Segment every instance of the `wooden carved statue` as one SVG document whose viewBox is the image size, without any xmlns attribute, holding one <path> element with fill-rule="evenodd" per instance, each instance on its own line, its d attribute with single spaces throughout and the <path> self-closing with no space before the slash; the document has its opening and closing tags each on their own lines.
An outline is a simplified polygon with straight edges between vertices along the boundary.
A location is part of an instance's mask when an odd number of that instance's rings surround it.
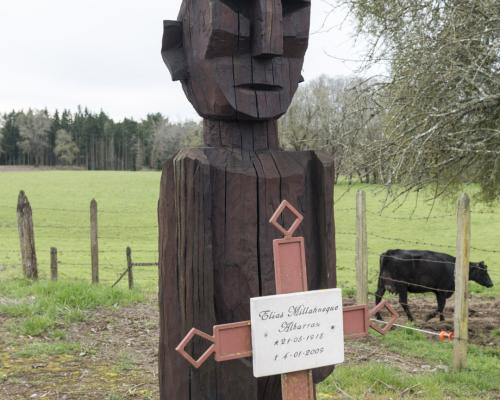
<svg viewBox="0 0 500 400">
<path fill-rule="evenodd" d="M 275 294 L 272 240 L 280 235 L 267 221 L 283 199 L 289 200 L 305 217 L 297 234 L 306 238 L 309 289 L 331 288 L 336 284 L 333 213 L 333 160 L 314 151 L 286 152 L 278 148 L 277 119 L 286 112 L 301 79 L 301 71 L 308 42 L 311 0 L 183 0 L 178 21 L 164 21 L 162 56 L 174 80 L 180 80 L 187 97 L 204 120 L 204 147 L 184 149 L 164 164 L 159 201 L 160 319 L 159 372 L 161 400 L 281 400 L 280 376 L 254 379 L 250 360 L 241 360 L 218 363 L 211 359 L 198 370 L 193 369 L 174 350 L 191 326 L 209 332 L 214 325 L 250 319 L 249 298 Z M 190 353 L 200 355 L 209 345 L 200 341 L 191 346 Z M 324 379 L 333 368 L 314 370 L 315 382 Z M 291 224 L 292 216 L 285 216 L 282 224 Z"/>
</svg>

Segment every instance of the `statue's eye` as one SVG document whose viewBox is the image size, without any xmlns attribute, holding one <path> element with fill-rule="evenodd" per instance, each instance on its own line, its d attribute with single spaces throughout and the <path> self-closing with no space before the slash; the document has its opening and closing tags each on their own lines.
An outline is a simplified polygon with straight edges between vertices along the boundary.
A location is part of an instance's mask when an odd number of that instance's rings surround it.
<svg viewBox="0 0 500 400">
<path fill-rule="evenodd" d="M 299 58 L 303 57 L 307 48 L 308 44 L 310 17 L 310 1 L 304 0 L 283 0 L 283 19 L 284 51 L 284 55 L 290 57 L 295 57 Z"/>
<path fill-rule="evenodd" d="M 245 0 L 221 0 L 221 2 L 225 4 L 231 8 L 234 12 L 239 13 L 245 14 L 248 18 L 248 14 L 251 8 L 251 2 L 253 1 Z"/>
<path fill-rule="evenodd" d="M 250 20 L 244 16 L 244 14 L 238 11 L 229 5 L 229 1 L 222 1 L 218 2 L 210 2 L 212 20 L 209 27 L 206 32 L 208 39 L 205 57 L 209 58 L 221 56 L 229 56 L 248 49 L 250 41 Z M 236 3 L 231 0 L 231 3 Z"/>
<path fill-rule="evenodd" d="M 263 0 L 220 0 L 227 5 L 236 12 L 242 13 L 249 17 L 253 7 L 255 7 L 254 2 Z M 283 14 L 289 14 L 311 5 L 311 0 L 282 0 Z"/>
<path fill-rule="evenodd" d="M 307 7 L 310 7 L 312 1 L 308 0 L 282 0 L 283 10 L 284 15 L 293 13 Z"/>
</svg>

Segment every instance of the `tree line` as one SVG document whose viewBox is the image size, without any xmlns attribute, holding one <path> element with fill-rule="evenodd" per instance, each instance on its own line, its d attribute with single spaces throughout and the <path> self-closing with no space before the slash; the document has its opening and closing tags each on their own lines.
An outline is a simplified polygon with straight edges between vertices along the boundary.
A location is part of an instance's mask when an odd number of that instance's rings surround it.
<svg viewBox="0 0 500 400">
<path fill-rule="evenodd" d="M 280 140 L 283 147 L 296 150 L 321 149 L 334 155 L 337 178 L 384 184 L 395 197 L 431 187 L 434 191 L 432 199 L 444 194 L 455 195 L 464 183 L 478 183 L 480 200 L 493 202 L 500 197 L 500 4 L 497 0 L 403 0 L 333 0 L 332 7 L 346 7 L 368 45 L 357 76 L 332 78 L 323 76 L 301 86 L 288 112 L 280 121 Z M 143 168 L 158 168 L 181 147 L 201 144 L 201 125 L 195 122 L 173 123 L 160 114 L 151 114 L 139 122 L 131 119 L 115 122 L 103 112 L 95 113 L 79 108 L 75 113 L 65 110 L 51 115 L 45 110 L 14 111 L 0 117 L 0 164 L 45 165 L 64 165 L 95 169 L 137 170 Z M 375 77 L 369 75 L 369 68 L 381 62 L 388 73 Z"/>
<path fill-rule="evenodd" d="M 288 111 L 279 121 L 281 147 L 296 150 L 319 149 L 334 155 L 337 178 L 383 184 L 395 199 L 410 192 L 433 188 L 432 199 L 444 195 L 454 195 L 464 184 L 477 183 L 479 200 L 491 203 L 500 198 L 500 5 L 497 0 L 333 0 L 332 7 L 346 7 L 368 45 L 356 76 L 335 78 L 323 76 L 301 85 Z M 0 164 L 57 165 L 75 165 L 91 169 L 124 169 L 157 168 L 180 148 L 201 143 L 200 124 L 193 122 L 174 124 L 160 114 L 151 114 L 139 122 L 129 119 L 116 123 L 103 112 L 96 114 L 80 109 L 75 113 L 65 111 L 51 115 L 46 111 L 13 112 L 0 118 Z M 370 75 L 370 68 L 382 62 L 387 72 L 375 77 Z"/>
<path fill-rule="evenodd" d="M 180 123 L 172 123 L 160 113 L 150 114 L 140 122 L 127 118 L 117 123 L 103 111 L 95 114 L 87 109 L 78 108 L 75 113 L 69 110 L 55 111 L 52 115 L 46 110 L 13 111 L 0 116 L 0 165 L 63 166 L 79 167 L 91 170 L 139 170 L 145 168 L 157 169 L 181 147 L 195 145 L 201 143 L 201 127 L 199 123 L 192 121 Z"/>
</svg>

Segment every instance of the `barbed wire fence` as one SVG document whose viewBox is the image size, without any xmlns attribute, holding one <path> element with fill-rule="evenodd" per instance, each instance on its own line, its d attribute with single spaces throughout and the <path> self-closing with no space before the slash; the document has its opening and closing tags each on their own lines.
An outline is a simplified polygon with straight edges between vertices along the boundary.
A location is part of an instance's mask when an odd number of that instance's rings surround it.
<svg viewBox="0 0 500 400">
<path fill-rule="evenodd" d="M 48 242 L 58 250 L 58 263 L 62 268 L 60 277 L 83 277 L 87 274 L 90 263 L 90 245 L 86 248 L 80 248 L 88 237 L 90 230 L 88 223 L 82 223 L 89 214 L 89 210 L 63 207 L 36 207 L 36 211 L 44 211 L 44 218 L 40 223 L 37 217 L 35 226 L 37 239 L 44 245 Z M 144 224 L 117 224 L 114 218 L 121 215 L 144 211 L 130 207 L 125 207 L 119 210 L 99 209 L 98 214 L 103 217 L 112 216 L 113 222 L 109 223 L 102 223 L 102 219 L 99 220 L 99 267 L 102 272 L 100 282 L 112 285 L 127 265 L 125 245 L 127 241 L 137 243 L 137 247 L 133 245 L 133 252 L 141 262 L 156 262 L 157 256 L 157 226 Z M 446 243 L 435 243 L 427 241 L 413 240 L 375 232 L 371 228 L 369 236 L 391 244 L 411 245 L 436 249 L 443 249 L 454 250 L 456 246 Z M 407 216 L 390 215 L 370 210 L 365 210 L 370 217 L 382 220 L 407 221 L 422 221 L 427 222 L 454 218 L 456 214 L 450 213 L 422 216 L 411 215 Z M 21 263 L 18 246 L 6 248 L 2 248 L 6 241 L 0 240 L 0 267 L 13 266 L 20 267 Z M 11 237 L 17 236 L 18 226 L 15 221 L 14 205 L 0 203 L 0 209 L 12 211 L 12 222 L 0 221 L 0 231 L 3 237 L 7 236 L 4 231 L 8 231 Z M 71 214 L 76 216 L 74 225 L 51 222 L 58 221 L 59 214 Z M 493 255 L 500 254 L 500 248 L 496 249 L 475 246 L 471 246 L 471 250 L 485 254 Z M 481 215 L 500 216 L 500 212 L 492 210 L 478 210 L 471 213 Z M 109 242 L 114 243 L 122 236 L 124 232 L 133 232 L 131 236 L 124 238 L 119 247 L 109 246 Z M 143 283 L 154 285 L 158 274 L 152 275 L 148 273 Z M 357 232 L 340 231 L 336 232 L 337 237 L 348 236 L 357 237 Z M 42 252 L 41 262 L 48 265 L 50 246 L 46 246 L 48 252 Z M 373 249 L 367 247 L 367 258 L 379 257 L 380 253 Z M 369 282 L 373 283 L 375 276 L 378 272 L 378 268 L 374 265 L 370 270 Z M 356 211 L 356 207 L 335 208 L 336 213 Z M 349 252 L 354 253 L 354 248 L 338 245 L 337 251 Z M 77 245 L 68 244 L 68 236 L 73 236 Z M 137 275 L 136 281 L 141 282 L 141 275 Z M 60 245 L 62 234 L 65 240 Z M 144 246 L 145 243 L 151 244 L 149 248 Z M 10 245 L 15 241 L 9 240 Z M 48 213 L 51 217 L 47 218 Z"/>
<path fill-rule="evenodd" d="M 156 289 L 158 284 L 157 240 L 158 230 L 156 222 L 151 224 L 141 223 L 116 223 L 124 215 L 142 214 L 144 210 L 129 207 L 118 210 L 98 209 L 99 229 L 96 236 L 99 241 L 98 257 L 99 283 L 110 287 L 118 286 L 123 278 L 128 274 L 128 287 L 132 289 L 136 285 L 142 288 Z M 356 219 L 365 223 L 357 223 L 357 231 L 338 230 L 336 233 L 337 241 L 336 251 L 355 255 L 354 269 L 344 261 L 337 265 L 337 270 L 341 272 L 354 272 L 356 276 L 355 289 L 359 303 L 368 303 L 368 296 L 375 296 L 375 292 L 368 288 L 378 282 L 379 270 L 378 263 L 382 249 L 367 246 L 370 238 L 376 238 L 379 243 L 383 243 L 383 249 L 393 246 L 416 246 L 431 249 L 444 249 L 454 254 L 456 246 L 449 243 L 434 243 L 430 241 L 410 239 L 387 233 L 383 221 L 393 221 L 404 223 L 421 222 L 431 224 L 432 229 L 454 230 L 454 219 L 457 214 L 449 213 L 423 216 L 415 215 L 403 216 L 377 212 L 366 209 L 366 204 L 360 209 L 357 202 L 356 207 L 335 208 L 336 216 L 345 212 L 356 212 Z M 92 272 L 90 237 L 89 210 L 51 207 L 36 207 L 36 212 L 41 211 L 42 218 L 35 214 L 35 224 L 37 247 L 47 249 L 40 258 L 40 265 L 49 267 L 49 248 L 57 247 L 57 264 L 59 268 L 59 279 L 73 280 L 78 279 L 91 280 Z M 0 222 L 0 232 L 5 239 L 7 231 L 11 240 L 0 240 L 0 272 L 6 268 L 22 269 L 22 263 L 17 236 L 18 226 L 15 221 L 15 206 L 0 203 L 0 210 L 7 211 L 12 218 Z M 488 256 L 498 259 L 500 248 L 495 248 L 468 245 L 475 255 Z M 384 277 L 387 282 L 417 286 L 429 291 L 450 293 L 449 289 L 434 288 L 388 277 Z M 367 215 L 374 219 L 382 229 L 382 233 L 366 228 Z M 500 216 L 500 212 L 484 210 L 470 211 L 474 215 L 485 215 L 493 219 Z M 492 277 L 497 278 L 498 266 L 494 265 Z M 68 215 L 74 217 L 69 224 L 60 222 L 68 219 Z M 400 261 L 400 257 L 385 255 L 385 257 Z M 445 261 L 427 260 L 439 264 Z M 468 341 L 458 336 L 457 341 Z M 362 236 L 360 233 L 363 228 L 366 232 Z M 357 244 L 351 247 L 352 242 Z"/>
<path fill-rule="evenodd" d="M 53 248 L 55 248 L 57 270 L 57 279 L 62 280 L 91 280 L 92 272 L 91 225 L 88 218 L 90 211 L 76 208 L 36 207 L 33 215 L 38 264 L 43 279 L 52 273 Z M 134 254 L 144 264 L 157 264 L 157 235 L 158 231 L 156 217 L 151 224 L 129 223 L 119 223 L 119 221 L 127 221 L 131 218 L 119 218 L 125 215 L 144 215 L 144 209 L 125 207 L 119 210 L 99 210 L 99 230 L 97 236 L 99 246 L 97 251 L 98 261 L 98 283 L 111 287 L 124 269 L 128 267 L 127 261 L 126 244 L 135 245 Z M 22 248 L 18 234 L 18 225 L 16 221 L 16 205 L 0 204 L 0 215 L 4 216 L 0 222 L 0 270 L 13 269 L 20 272 L 23 266 Z M 135 277 L 135 282 L 139 287 L 155 290 L 158 282 L 158 272 L 140 268 L 140 272 Z M 133 267 L 139 267 L 144 265 L 133 265 Z"/>
<path fill-rule="evenodd" d="M 153 260 L 157 258 L 156 240 L 157 230 L 156 224 L 151 226 L 144 224 L 119 224 L 115 222 L 104 225 L 100 219 L 99 224 L 100 231 L 98 235 L 100 241 L 99 254 L 102 260 L 100 264 L 101 269 L 115 270 L 117 268 L 123 268 L 126 264 L 126 251 L 124 246 L 119 249 L 107 246 L 107 239 L 116 243 L 117 235 L 126 232 L 133 232 L 133 239 L 144 239 L 136 241 L 140 247 L 133 247 L 134 254 L 139 254 L 140 259 Z M 90 253 L 90 246 L 84 249 L 74 246 L 70 247 L 66 244 L 57 246 L 62 234 L 66 237 L 75 234 L 75 239 L 82 243 L 89 231 L 89 225 L 80 223 L 89 214 L 89 210 L 63 207 L 36 207 L 36 211 L 48 211 L 52 215 L 61 213 L 78 215 L 78 223 L 71 225 L 51 222 L 45 218 L 42 222 L 36 221 L 37 239 L 42 238 L 44 245 L 46 240 L 50 240 L 58 248 L 59 264 L 83 268 L 88 268 L 88 262 L 81 259 Z M 454 250 L 455 246 L 448 244 L 406 239 L 377 233 L 370 230 L 370 237 L 374 237 L 392 244 L 412 245 Z M 408 221 L 425 221 L 452 218 L 456 215 L 451 213 L 423 216 L 407 216 L 388 215 L 366 209 L 366 213 L 372 217 L 383 220 Z M 19 249 L 10 247 L 6 248 L 0 248 L 1 253 L 4 257 L 0 258 L 0 265 L 16 263 L 20 265 L 19 254 Z M 116 216 L 144 211 L 139 209 L 125 207 L 119 210 L 99 209 L 99 216 Z M 16 236 L 18 227 L 13 217 L 11 222 L 0 221 L 0 230 L 10 230 L 10 236 Z M 471 250 L 489 254 L 500 254 L 500 249 L 495 249 L 471 246 Z M 471 213 L 485 215 L 500 216 L 500 212 L 484 210 L 478 210 Z M 14 205 L 0 203 L 0 209 L 11 211 L 14 218 Z M 356 237 L 356 232 L 337 231 L 336 236 L 351 236 Z M 336 213 L 348 211 L 355 211 L 356 207 L 335 208 Z M 352 248 L 337 246 L 337 251 L 353 251 Z M 371 256 L 380 256 L 373 250 L 369 248 L 367 253 Z M 152 246 L 148 248 L 143 248 L 150 238 Z M 111 283 L 112 278 L 106 280 Z M 122 258 L 118 262 L 117 258 Z M 70 275 L 74 275 L 73 270 Z"/>
<path fill-rule="evenodd" d="M 342 276 L 354 273 L 356 277 L 355 291 L 357 302 L 368 302 L 368 295 L 377 298 L 389 287 L 393 293 L 400 294 L 399 303 L 410 319 L 407 296 L 408 292 L 434 292 L 437 298 L 442 293 L 446 299 L 454 293 L 454 332 L 437 332 L 412 326 L 398 324 L 398 328 L 416 331 L 430 335 L 450 338 L 454 336 L 453 366 L 457 369 L 465 367 L 468 338 L 468 295 L 469 261 L 477 260 L 477 256 L 498 260 L 499 248 L 472 246 L 470 243 L 471 215 L 487 215 L 489 220 L 500 214 L 495 211 L 471 211 L 469 197 L 464 194 L 460 200 L 456 214 L 447 214 L 405 218 L 397 215 L 384 215 L 367 210 L 364 191 L 358 191 L 355 207 L 343 210 L 356 212 L 356 231 L 337 230 L 336 234 L 338 246 L 337 251 L 341 254 L 353 249 L 345 246 L 345 242 L 354 241 L 355 267 L 348 267 L 344 260 L 336 267 Z M 406 265 L 416 266 L 418 262 L 432 263 L 431 265 L 440 265 L 447 264 L 452 271 L 450 286 L 444 286 L 440 283 L 433 284 L 404 280 L 411 279 L 407 275 L 393 276 L 382 272 L 382 265 L 388 259 L 392 260 L 402 268 Z M 391 221 L 424 222 L 429 230 L 454 232 L 455 245 L 448 243 L 437 243 L 427 240 L 408 239 L 387 233 L 391 228 Z M 433 258 L 430 254 L 425 257 L 421 255 L 427 253 L 400 253 L 404 256 L 395 255 L 400 246 L 409 250 L 429 250 L 453 254 L 448 260 L 444 257 Z M 385 226 L 384 233 L 378 233 L 367 229 L 367 214 L 377 226 Z M 369 237 L 380 247 L 379 252 L 368 246 Z M 489 269 L 492 278 L 497 278 L 498 264 Z M 369 290 L 369 285 L 383 288 L 379 293 Z M 474 262 L 474 266 L 483 271 L 487 271 L 486 267 Z M 441 314 L 441 309 L 429 314 L 428 318 Z M 397 251 L 388 252 L 389 248 Z M 397 233 L 401 230 L 398 225 Z M 447 225 L 444 230 L 442 225 Z"/>
<path fill-rule="evenodd" d="M 376 262 L 369 262 L 368 271 L 368 280 L 370 284 L 378 282 L 380 267 L 379 263 L 380 258 L 392 259 L 398 261 L 423 261 L 436 264 L 445 264 L 455 266 L 454 262 L 431 259 L 432 258 L 404 258 L 383 253 L 383 250 L 377 250 L 371 247 L 366 246 L 365 252 L 368 257 L 372 259 L 376 257 Z M 427 241 L 411 240 L 383 235 L 378 234 L 370 230 L 369 237 L 374 237 L 392 244 L 414 245 L 428 249 L 443 249 L 456 250 L 456 246 L 444 243 L 436 243 Z M 481 256 L 488 254 L 497 257 L 496 254 L 500 254 L 500 250 L 489 248 L 470 246 L 470 249 L 483 254 Z M 358 233 L 353 231 L 348 231 L 336 230 L 336 237 L 350 237 L 354 240 L 358 237 Z M 454 292 L 449 290 L 442 290 L 438 288 L 420 285 L 410 282 L 398 280 L 397 283 L 411 284 L 414 286 L 420 286 L 426 289 L 435 291 Z M 407 220 L 408 218 L 389 216 L 382 216 L 379 214 L 365 210 L 367 214 L 374 215 L 383 219 L 402 220 Z M 355 273 L 357 272 L 355 267 L 350 267 L 343 263 L 337 265 L 337 270 L 342 271 L 346 271 L 350 270 Z M 354 246 L 350 247 L 336 245 L 337 252 L 355 252 Z M 500 271 L 496 265 L 489 269 L 489 273 L 493 272 L 492 276 Z M 457 217 L 454 213 L 432 217 L 434 218 Z M 481 214 L 500 215 L 500 213 L 492 212 L 475 212 L 475 214 Z M 416 217 L 408 220 L 428 220 L 428 217 Z M 368 291 L 368 295 L 375 296 L 375 291 Z M 388 281 L 397 281 L 387 277 L 383 278 Z M 343 209 L 345 210 L 356 211 L 356 208 Z"/>
</svg>

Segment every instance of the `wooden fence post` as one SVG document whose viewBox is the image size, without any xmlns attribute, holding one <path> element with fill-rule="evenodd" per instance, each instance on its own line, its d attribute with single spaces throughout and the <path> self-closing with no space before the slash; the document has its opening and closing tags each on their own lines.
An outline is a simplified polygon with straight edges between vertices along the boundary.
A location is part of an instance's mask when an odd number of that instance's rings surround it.
<svg viewBox="0 0 500 400">
<path fill-rule="evenodd" d="M 127 259 L 128 277 L 128 281 L 129 289 L 133 289 L 134 285 L 133 278 L 133 269 L 131 253 L 131 248 L 129 247 L 127 247 L 126 251 Z"/>
<path fill-rule="evenodd" d="M 17 211 L 17 215 L 18 229 L 20 241 L 20 247 L 23 271 L 25 278 L 36 280 L 38 277 L 37 261 L 34 237 L 34 233 L 31 207 L 27 197 L 23 191 L 20 191 L 18 198 Z"/>
<path fill-rule="evenodd" d="M 51 280 L 53 281 L 57 281 L 58 279 L 58 267 L 57 252 L 57 248 L 53 247 L 51 247 L 50 252 L 50 256 L 51 262 L 50 266 L 51 274 Z"/>
<path fill-rule="evenodd" d="M 90 229 L 91 251 L 92 277 L 92 283 L 96 285 L 99 281 L 99 270 L 98 247 L 98 233 L 97 210 L 97 203 L 95 199 L 92 199 L 90 206 Z"/>
<path fill-rule="evenodd" d="M 468 323 L 468 289 L 471 233 L 471 222 L 470 199 L 466 193 L 463 193 L 458 201 L 457 216 L 457 231 L 456 252 L 455 275 L 455 298 L 454 323 L 453 369 L 459 370 L 465 367 L 467 359 Z"/>
<path fill-rule="evenodd" d="M 368 304 L 368 258 L 367 235 L 366 210 L 366 196 L 364 190 L 358 190 L 356 198 L 356 300 L 357 304 Z"/>
</svg>

